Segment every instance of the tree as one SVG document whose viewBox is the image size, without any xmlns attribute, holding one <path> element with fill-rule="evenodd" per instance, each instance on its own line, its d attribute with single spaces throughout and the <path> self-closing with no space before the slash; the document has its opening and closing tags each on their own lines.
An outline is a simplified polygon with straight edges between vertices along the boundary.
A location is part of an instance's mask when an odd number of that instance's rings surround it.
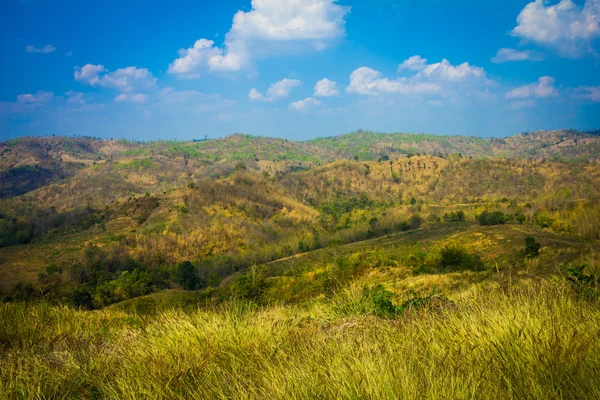
<svg viewBox="0 0 600 400">
<path fill-rule="evenodd" d="M 410 201 L 411 206 L 412 205 L 415 205 L 417 201 L 413 196 Z"/>
<path fill-rule="evenodd" d="M 515 217 L 519 224 L 524 224 L 522 223 L 526 221 L 526 216 L 524 214 L 520 213 L 515 216 Z"/>
<path fill-rule="evenodd" d="M 177 276 L 177 282 L 186 290 L 195 290 L 200 286 L 200 282 L 196 273 L 196 269 L 192 263 L 188 261 L 185 261 L 178 265 Z"/>
</svg>

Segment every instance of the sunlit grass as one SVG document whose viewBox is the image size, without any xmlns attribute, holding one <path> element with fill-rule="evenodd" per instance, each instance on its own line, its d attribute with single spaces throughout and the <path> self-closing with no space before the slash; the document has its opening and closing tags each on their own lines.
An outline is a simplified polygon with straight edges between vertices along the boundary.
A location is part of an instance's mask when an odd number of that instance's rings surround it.
<svg viewBox="0 0 600 400">
<path fill-rule="evenodd" d="M 144 317 L 109 310 L 86 312 L 38 305 L 8 304 L 1 309 L 0 340 L 0 398 L 103 398 L 126 399 L 151 398 L 333 398 L 598 398 L 600 393 L 600 309 L 597 303 L 586 302 L 574 296 L 563 281 L 554 284 L 541 283 L 507 291 L 479 292 L 441 308 L 417 311 L 394 320 L 374 317 L 359 289 L 347 289 L 310 307 L 271 307 L 260 310 L 241 302 L 218 310 L 187 313 L 175 310 Z"/>
</svg>

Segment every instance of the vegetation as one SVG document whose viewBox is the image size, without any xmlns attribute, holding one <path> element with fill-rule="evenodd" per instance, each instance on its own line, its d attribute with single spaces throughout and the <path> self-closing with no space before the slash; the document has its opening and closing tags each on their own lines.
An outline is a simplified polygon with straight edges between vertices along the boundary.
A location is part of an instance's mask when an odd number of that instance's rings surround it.
<svg viewBox="0 0 600 400">
<path fill-rule="evenodd" d="M 600 278 L 600 170 L 597 135 L 570 131 L 539 132 L 498 139 L 361 132 L 303 142 L 238 135 L 198 142 L 139 142 L 85 138 L 24 138 L 0 144 L 0 372 L 0 398 L 389 398 L 600 398 Z"/>
</svg>

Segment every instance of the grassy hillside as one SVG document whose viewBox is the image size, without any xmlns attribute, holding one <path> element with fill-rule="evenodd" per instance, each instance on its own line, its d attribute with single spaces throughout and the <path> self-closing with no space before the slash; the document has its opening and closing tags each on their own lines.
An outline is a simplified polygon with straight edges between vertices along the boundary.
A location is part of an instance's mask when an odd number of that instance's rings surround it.
<svg viewBox="0 0 600 400">
<path fill-rule="evenodd" d="M 3 398 L 137 398 L 144 393 L 153 398 L 408 398 L 470 397 L 493 398 L 596 398 L 600 393 L 598 384 L 600 320 L 597 283 L 586 285 L 559 265 L 586 263 L 585 279 L 599 272 L 598 243 L 551 233 L 529 226 L 492 227 L 481 230 L 477 225 L 460 223 L 434 226 L 415 232 L 318 251 L 266 265 L 267 272 L 252 270 L 228 284 L 237 291 L 237 297 L 218 306 L 204 298 L 204 308 L 185 308 L 186 300 L 197 292 L 158 293 L 96 311 L 83 311 L 40 304 L 9 303 L 1 307 L 0 392 Z M 468 251 L 484 255 L 484 270 L 463 270 L 458 266 L 442 267 L 438 259 L 441 247 L 466 242 Z M 519 254 L 523 237 L 533 234 L 542 245 L 539 257 L 529 258 Z M 173 308 L 173 300 L 177 298 L 183 308 Z M 264 290 L 245 290 L 248 284 Z"/>
<path fill-rule="evenodd" d="M 539 132 L 498 139 L 362 132 L 304 142 L 239 135 L 199 142 L 138 142 L 84 138 L 24 138 L 0 144 L 0 398 L 165 398 L 501 398 L 600 398 L 600 164 L 597 134 L 568 131 Z"/>
</svg>

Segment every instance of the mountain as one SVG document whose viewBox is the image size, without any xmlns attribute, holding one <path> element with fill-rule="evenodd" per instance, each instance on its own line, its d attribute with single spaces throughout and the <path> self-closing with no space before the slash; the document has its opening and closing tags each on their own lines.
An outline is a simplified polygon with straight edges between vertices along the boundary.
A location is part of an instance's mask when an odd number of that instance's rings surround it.
<svg viewBox="0 0 600 400">
<path fill-rule="evenodd" d="M 221 139 L 189 142 L 159 141 L 146 143 L 123 140 L 103 140 L 91 138 L 66 138 L 62 137 L 42 138 L 26 137 L 0 143 L 0 198 L 23 194 L 53 182 L 61 182 L 80 173 L 87 167 L 103 168 L 102 164 L 127 165 L 136 170 L 143 161 L 155 164 L 157 169 L 174 170 L 181 174 L 184 169 L 194 176 L 218 177 L 230 173 L 238 163 L 244 163 L 246 167 L 272 174 L 310 168 L 340 159 L 357 159 L 363 161 L 387 160 L 414 154 L 443 155 L 459 154 L 465 157 L 483 158 L 488 157 L 519 158 L 539 160 L 596 160 L 600 151 L 600 137 L 594 134 L 568 130 L 555 131 L 543 131 L 521 134 L 502 139 L 398 133 L 387 134 L 363 131 L 344 135 L 301 142 L 283 139 L 259 137 L 236 134 Z M 172 175 L 161 179 L 172 185 L 181 184 L 185 177 Z M 133 183 L 132 192 L 137 187 Z"/>
</svg>

